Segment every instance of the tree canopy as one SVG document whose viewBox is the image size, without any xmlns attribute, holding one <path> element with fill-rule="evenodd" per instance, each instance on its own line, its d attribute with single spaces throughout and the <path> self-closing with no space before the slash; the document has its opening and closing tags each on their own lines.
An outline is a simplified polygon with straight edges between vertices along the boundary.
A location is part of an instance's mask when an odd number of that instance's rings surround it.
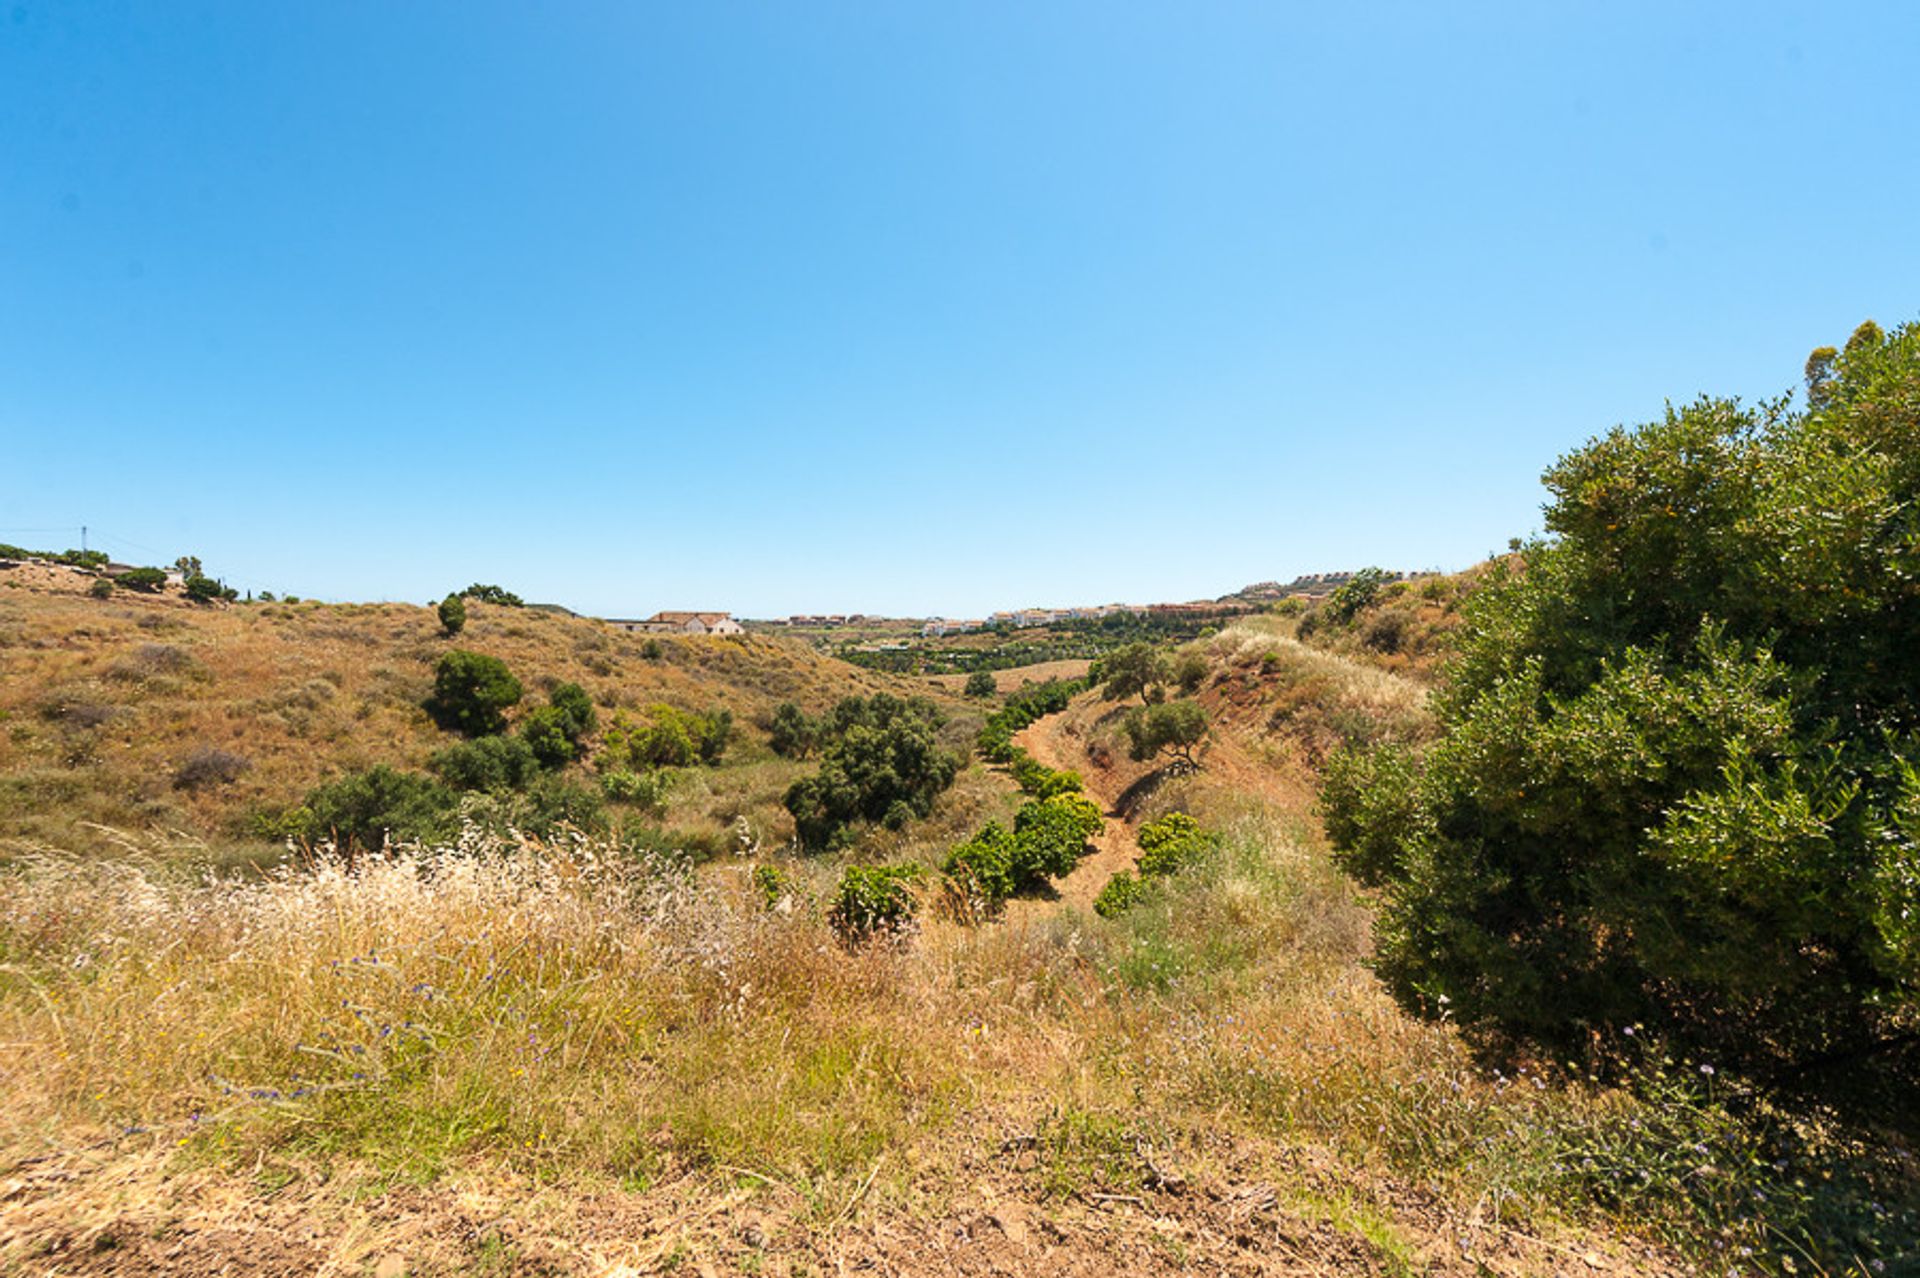
<svg viewBox="0 0 1920 1278">
<path fill-rule="evenodd" d="M 1378 968 L 1403 1004 L 1456 1017 L 1489 1042 L 1527 1040 L 1572 1049 L 1597 1030 L 1640 1023 L 1780 1081 L 1842 1076 L 1850 1063 L 1902 1059 L 1913 1068 L 1920 999 L 1920 492 L 1920 328 L 1863 328 L 1842 352 L 1820 351 L 1808 363 L 1809 407 L 1703 399 L 1636 429 L 1615 429 L 1547 470 L 1549 536 L 1529 545 L 1470 598 L 1458 656 L 1436 705 L 1444 735 L 1423 757 L 1398 748 L 1336 758 L 1325 788 L 1329 827 L 1345 865 L 1383 891 Z"/>
</svg>

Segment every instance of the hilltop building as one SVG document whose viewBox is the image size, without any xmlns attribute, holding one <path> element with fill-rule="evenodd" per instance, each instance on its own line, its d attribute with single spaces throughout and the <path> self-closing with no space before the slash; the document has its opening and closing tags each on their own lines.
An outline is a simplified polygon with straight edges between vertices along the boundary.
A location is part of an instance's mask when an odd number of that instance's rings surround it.
<svg viewBox="0 0 1920 1278">
<path fill-rule="evenodd" d="M 701 635 L 736 635 L 744 633 L 744 628 L 726 612 L 661 611 L 644 620 L 624 619 L 608 619 L 607 624 L 631 633 L 667 633 Z"/>
</svg>

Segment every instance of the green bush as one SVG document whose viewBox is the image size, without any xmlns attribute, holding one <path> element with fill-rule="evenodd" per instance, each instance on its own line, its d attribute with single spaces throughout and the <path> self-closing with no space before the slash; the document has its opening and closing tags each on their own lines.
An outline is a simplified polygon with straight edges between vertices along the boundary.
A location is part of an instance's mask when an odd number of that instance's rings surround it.
<svg viewBox="0 0 1920 1278">
<path fill-rule="evenodd" d="M 522 723 L 521 734 L 532 753 L 542 766 L 552 769 L 563 767 L 580 756 L 583 750 L 583 739 L 597 726 L 597 715 L 589 695 L 578 684 L 562 683 L 550 692 L 548 705 L 531 711 Z"/>
<path fill-rule="evenodd" d="M 503 791 L 523 788 L 538 772 L 538 761 L 528 742 L 518 737 L 490 736 L 464 741 L 436 752 L 427 765 L 446 784 L 460 791 Z"/>
<path fill-rule="evenodd" d="M 1345 625 L 1378 598 L 1383 586 L 1389 581 L 1389 574 L 1377 567 L 1369 567 L 1355 573 L 1329 596 L 1324 611 L 1327 619 L 1338 624 Z"/>
<path fill-rule="evenodd" d="M 110 598 L 114 592 L 114 585 L 111 580 L 103 578 L 91 583 L 87 592 L 90 597 L 97 599 L 103 599 Z"/>
<path fill-rule="evenodd" d="M 1083 812 L 1054 800 L 1027 802 L 1016 814 L 1013 872 L 1017 888 L 1046 879 L 1063 877 L 1072 872 L 1085 851 L 1089 837 Z"/>
<path fill-rule="evenodd" d="M 524 692 L 521 684 L 498 658 L 461 649 L 451 649 L 436 661 L 434 690 L 424 707 L 440 727 L 473 737 L 503 732 L 507 724 L 503 710 L 517 703 Z"/>
<path fill-rule="evenodd" d="M 1146 704 L 1157 701 L 1164 695 L 1164 686 L 1172 678 L 1173 670 L 1166 656 L 1150 644 L 1142 642 L 1126 645 L 1096 660 L 1090 674 L 1091 681 L 1102 684 L 1102 696 L 1108 700 L 1122 700 L 1138 694 Z"/>
<path fill-rule="evenodd" d="M 1145 894 L 1148 885 L 1129 871 L 1120 871 L 1112 876 L 1095 899 L 1093 907 L 1096 913 L 1104 918 L 1114 918 L 1132 908 Z"/>
<path fill-rule="evenodd" d="M 995 763 L 1007 763 L 1013 760 L 1017 749 L 1012 742 L 1012 735 L 1042 717 L 1064 710 L 1075 696 L 1089 686 L 1086 681 L 1049 680 L 1020 689 L 1010 695 L 999 710 L 989 717 L 978 735 L 976 745 L 983 758 Z"/>
<path fill-rule="evenodd" d="M 1465 626 L 1438 712 L 1444 736 L 1421 758 L 1393 750 L 1346 757 L 1330 775 L 1324 799 L 1341 862 L 1381 893 L 1376 966 L 1401 1003 L 1434 1016 L 1439 1002 L 1484 1042 L 1576 1051 L 1599 1028 L 1645 1023 L 1685 1050 L 1777 1083 L 1863 1102 L 1910 1093 L 1920 1078 L 1912 1037 L 1920 1012 L 1920 598 L 1920 326 L 1867 332 L 1815 368 L 1812 409 L 1703 399 L 1640 428 L 1612 430 L 1547 470 L 1549 539 L 1527 545 L 1517 567 L 1499 562 L 1464 603 Z"/>
<path fill-rule="evenodd" d="M 762 863 L 755 866 L 752 872 L 752 882 L 767 909 L 775 909 L 784 902 L 797 899 L 800 895 L 801 887 L 797 876 L 788 870 L 770 863 Z"/>
<path fill-rule="evenodd" d="M 1187 651 L 1178 656 L 1172 665 L 1172 679 L 1183 695 L 1191 696 L 1200 690 L 1209 672 L 1209 665 L 1204 655 L 1196 651 Z"/>
<path fill-rule="evenodd" d="M 795 782 L 784 798 L 802 845 L 812 851 L 832 847 L 844 838 L 848 827 L 857 821 L 901 820 L 928 816 L 938 795 L 950 786 L 959 769 L 959 761 L 938 745 L 937 732 L 944 720 L 932 703 L 920 698 L 905 700 L 881 692 L 869 698 L 848 698 L 837 705 L 825 724 L 826 743 L 819 772 Z"/>
<path fill-rule="evenodd" d="M 379 765 L 320 786 L 309 793 L 303 805 L 310 815 L 309 836 L 333 841 L 342 852 L 357 848 L 379 852 L 389 840 L 430 842 L 450 837 L 457 825 L 457 799 L 452 791 L 427 777 Z"/>
<path fill-rule="evenodd" d="M 467 611 L 464 600 L 459 595 L 448 595 L 437 607 L 437 616 L 444 633 L 449 637 L 458 635 L 465 626 L 467 619 Z"/>
<path fill-rule="evenodd" d="M 120 574 L 115 580 L 116 584 L 125 588 L 151 592 L 161 589 L 166 584 L 166 573 L 161 569 L 153 567 L 137 567 Z"/>
<path fill-rule="evenodd" d="M 1218 837 L 1202 828 L 1198 820 L 1183 812 L 1173 812 L 1143 824 L 1136 837 L 1141 854 L 1136 863 L 1143 877 L 1163 877 L 1187 868 L 1217 846 Z"/>
<path fill-rule="evenodd" d="M 524 607 L 523 601 L 519 596 L 496 585 L 475 583 L 459 593 L 463 596 L 483 603 L 508 607 Z"/>
<path fill-rule="evenodd" d="M 674 772 L 662 769 L 637 772 L 623 768 L 615 768 L 602 774 L 601 782 L 603 791 L 609 799 L 656 813 L 663 811 L 676 779 Z"/>
<path fill-rule="evenodd" d="M 964 685 L 964 695 L 971 698 L 990 698 L 997 694 L 997 682 L 991 672 L 982 670 L 975 672 L 969 676 Z"/>
<path fill-rule="evenodd" d="M 205 575 L 196 574 L 186 577 L 184 584 L 184 591 L 188 598 L 198 603 L 207 603 L 222 600 L 234 600 L 238 592 Z"/>
<path fill-rule="evenodd" d="M 857 944 L 882 935 L 901 935 L 912 925 L 919 905 L 916 889 L 922 873 L 920 865 L 910 864 L 847 867 L 828 913 L 828 922 L 846 943 Z"/>
<path fill-rule="evenodd" d="M 689 767 L 697 763 L 717 766 L 731 740 L 733 729 L 731 712 L 722 708 L 705 714 L 684 711 L 665 704 L 656 704 L 647 709 L 648 722 L 636 725 L 620 715 L 605 735 L 602 752 L 603 766 L 636 768 Z"/>
<path fill-rule="evenodd" d="M 997 824 L 990 823 L 966 842 L 954 848 L 943 863 L 941 870 L 967 893 L 990 905 L 994 904 L 1013 894 L 1019 885 L 1015 880 L 1014 865 L 1017 853 L 1015 836 Z"/>
<path fill-rule="evenodd" d="M 1041 764 L 1023 749 L 1014 746 L 1008 758 L 1010 773 L 1022 790 L 1037 798 L 1047 798 L 1055 795 L 1079 792 L 1084 788 L 1084 782 L 1078 773 L 1051 769 Z"/>
<path fill-rule="evenodd" d="M 1198 751 L 1205 739 L 1209 726 L 1205 710 L 1195 701 L 1175 701 L 1148 705 L 1130 711 L 1122 723 L 1129 745 L 1129 757 L 1136 761 L 1149 761 L 1164 753 L 1170 755 L 1180 767 L 1198 769 Z"/>
<path fill-rule="evenodd" d="M 795 704 L 788 702 L 778 705 L 772 717 L 769 732 L 769 743 L 772 750 L 783 758 L 804 759 L 814 751 L 819 728 Z"/>
</svg>

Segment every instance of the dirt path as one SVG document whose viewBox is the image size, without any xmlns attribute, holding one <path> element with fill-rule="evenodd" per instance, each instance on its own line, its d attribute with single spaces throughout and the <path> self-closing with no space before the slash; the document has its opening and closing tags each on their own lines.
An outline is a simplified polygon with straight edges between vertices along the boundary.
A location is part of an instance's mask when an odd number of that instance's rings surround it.
<svg viewBox="0 0 1920 1278">
<path fill-rule="evenodd" d="M 1071 712 L 1046 716 L 1015 735 L 1014 741 L 1049 769 L 1077 771 L 1085 781 L 1087 794 L 1099 804 L 1107 819 L 1102 833 L 1093 840 L 1095 851 L 1083 858 L 1073 872 L 1054 883 L 1055 896 L 1008 902 L 1016 912 L 1046 912 L 1063 905 L 1088 909 L 1114 873 L 1133 868 L 1138 851 L 1135 841 L 1135 826 L 1119 814 L 1116 805 L 1125 788 L 1138 778 L 1117 768 L 1105 769 L 1089 766 L 1083 737 Z"/>
</svg>

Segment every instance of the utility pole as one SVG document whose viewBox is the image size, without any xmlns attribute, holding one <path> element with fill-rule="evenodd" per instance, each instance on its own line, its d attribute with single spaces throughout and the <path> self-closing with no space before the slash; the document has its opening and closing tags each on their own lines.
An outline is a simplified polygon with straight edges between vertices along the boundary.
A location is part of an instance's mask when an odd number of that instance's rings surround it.
<svg viewBox="0 0 1920 1278">
<path fill-rule="evenodd" d="M 81 550 L 84 556 L 87 549 L 86 540 L 87 542 L 87 526 L 82 525 L 80 530 L 81 536 Z"/>
</svg>

